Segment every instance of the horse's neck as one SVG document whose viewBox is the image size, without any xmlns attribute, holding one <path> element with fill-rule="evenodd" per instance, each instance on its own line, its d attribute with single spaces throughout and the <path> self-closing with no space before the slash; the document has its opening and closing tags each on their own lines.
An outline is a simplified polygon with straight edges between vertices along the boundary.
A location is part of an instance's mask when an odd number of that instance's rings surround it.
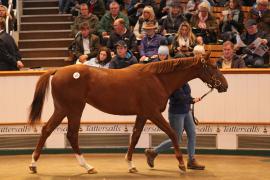
<svg viewBox="0 0 270 180">
<path fill-rule="evenodd" d="M 159 75 L 159 78 L 162 83 L 164 87 L 164 88 L 168 94 L 169 97 L 176 89 L 177 89 L 181 87 L 187 82 L 193 79 L 197 78 L 197 71 L 195 66 L 190 68 L 184 69 L 180 69 L 173 71 L 174 72 Z"/>
</svg>

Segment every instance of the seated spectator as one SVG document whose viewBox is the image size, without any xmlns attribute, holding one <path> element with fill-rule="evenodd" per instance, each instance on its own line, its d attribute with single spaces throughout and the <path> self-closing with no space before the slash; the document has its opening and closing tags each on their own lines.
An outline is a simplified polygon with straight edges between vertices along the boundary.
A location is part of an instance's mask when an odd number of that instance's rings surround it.
<svg viewBox="0 0 270 180">
<path fill-rule="evenodd" d="M 78 15 L 80 11 L 80 5 L 83 4 L 87 4 L 89 8 L 88 7 L 89 13 L 95 14 L 100 20 L 103 15 L 104 15 L 106 11 L 104 1 L 102 0 L 72 0 L 72 7 L 71 12 L 73 16 L 78 16 Z"/>
<path fill-rule="evenodd" d="M 97 56 L 100 45 L 98 36 L 95 35 L 91 33 L 88 23 L 85 22 L 80 25 L 80 29 L 81 33 L 76 37 L 75 42 L 75 55 L 78 60 L 77 59 L 77 63 L 83 63 L 86 61 L 91 59 L 92 58 Z"/>
<path fill-rule="evenodd" d="M 210 2 L 212 6 L 216 6 L 223 7 L 227 5 L 228 1 L 226 0 L 210 0 L 212 1 L 208 1 Z"/>
<path fill-rule="evenodd" d="M 21 60 L 21 56 L 19 52 L 18 48 L 12 36 L 5 32 L 5 21 L 2 19 L 0 19 L 0 71 L 18 70 L 24 67 L 24 66 Z"/>
<path fill-rule="evenodd" d="M 153 23 L 156 27 L 157 30 L 158 26 L 158 22 L 157 22 L 153 8 L 149 6 L 146 6 L 143 10 L 143 12 L 141 16 L 139 18 L 134 28 L 134 31 L 133 31 L 135 35 L 137 40 L 141 40 L 145 36 L 145 32 L 143 28 L 141 27 L 145 26 L 143 25 L 150 22 Z"/>
<path fill-rule="evenodd" d="M 138 20 L 138 19 L 142 14 L 143 9 L 145 6 L 149 6 L 153 7 L 155 13 L 156 11 L 157 13 L 157 5 L 155 0 L 131 0 L 129 5 L 128 7 L 128 11 L 129 21 L 131 26 L 135 26 Z"/>
<path fill-rule="evenodd" d="M 120 40 L 122 40 L 126 42 L 128 50 L 132 50 L 131 51 L 133 54 L 138 53 L 137 46 L 137 41 L 135 36 L 134 33 L 125 27 L 125 23 L 124 19 L 120 18 L 114 21 L 114 30 L 111 34 L 108 41 L 107 46 L 109 48 L 113 51 L 116 52 L 115 50 L 115 46 L 114 45 Z"/>
<path fill-rule="evenodd" d="M 161 45 L 158 49 L 158 61 L 168 60 L 169 58 L 169 49 L 167 45 Z"/>
<path fill-rule="evenodd" d="M 235 30 L 240 33 L 242 33 L 243 29 L 243 25 L 244 15 L 242 11 L 240 10 L 241 8 L 238 0 L 230 0 L 229 2 L 229 6 L 221 13 L 220 22 L 220 32 L 223 34 L 230 33 Z"/>
<path fill-rule="evenodd" d="M 167 35 L 168 44 L 171 44 L 175 34 L 176 34 L 179 28 L 180 24 L 186 20 L 185 16 L 182 14 L 183 12 L 180 2 L 172 2 L 170 6 L 170 10 L 168 15 L 163 18 L 161 28 L 160 26 L 160 30 L 163 35 Z"/>
<path fill-rule="evenodd" d="M 95 14 L 100 20 L 101 18 L 105 13 L 106 12 L 105 5 L 103 0 L 88 0 L 88 2 L 89 12 Z"/>
<path fill-rule="evenodd" d="M 156 14 L 157 19 L 160 19 L 168 14 L 170 10 L 171 5 L 173 4 L 171 3 L 179 3 L 180 7 L 181 5 L 179 0 L 160 0 L 160 3 L 159 8 Z M 162 24 L 161 22 L 160 24 Z"/>
<path fill-rule="evenodd" d="M 210 13 L 210 8 L 208 4 L 204 2 L 201 2 L 198 8 L 198 12 L 191 17 L 190 23 L 196 36 L 202 36 L 204 39 L 204 41 L 206 44 L 211 43 L 216 43 L 217 41 L 217 34 L 218 26 L 216 18 Z"/>
<path fill-rule="evenodd" d="M 84 23 L 82 22 L 87 22 L 89 25 L 90 29 L 90 33 L 95 34 L 97 33 L 96 26 L 97 28 L 98 21 L 99 21 L 97 16 L 91 13 L 89 13 L 88 5 L 84 3 L 80 5 L 80 16 L 76 17 L 73 25 L 72 26 L 72 31 L 74 36 L 78 33 L 80 24 Z"/>
<path fill-rule="evenodd" d="M 242 57 L 239 56 L 234 53 L 234 44 L 232 42 L 228 41 L 225 41 L 223 45 L 223 56 L 218 59 L 217 64 L 218 67 L 223 69 L 238 68 L 246 68 L 245 63 Z"/>
<path fill-rule="evenodd" d="M 211 4 L 206 0 L 189 0 L 186 6 L 186 13 L 192 14 L 196 14 L 196 12 L 198 9 L 199 4 L 203 2 L 207 3 L 207 4 L 210 8 Z"/>
<path fill-rule="evenodd" d="M 242 3 L 240 4 L 243 6 L 253 6 L 256 2 L 256 0 L 241 0 Z"/>
<path fill-rule="evenodd" d="M 270 33 L 269 29 L 270 29 L 269 25 L 270 21 L 270 13 L 269 4 L 268 0 L 259 0 L 255 1 L 257 2 L 255 6 L 253 7 L 249 13 L 249 18 L 252 19 L 256 20 L 257 24 L 258 22 L 258 27 L 259 29 L 263 29 L 269 33 Z"/>
<path fill-rule="evenodd" d="M 199 54 L 205 54 L 205 49 L 203 39 L 201 36 L 197 36 L 199 37 L 196 37 L 196 44 L 193 49 L 193 55 L 195 55 L 195 56 Z"/>
<path fill-rule="evenodd" d="M 256 44 L 255 46 L 254 41 L 256 40 L 260 45 L 267 46 L 269 49 L 270 43 L 270 35 L 266 33 L 266 32 L 262 30 L 258 30 L 256 21 L 253 19 L 248 19 L 245 25 L 246 30 L 247 31 L 241 34 L 241 39 L 246 46 L 247 47 L 239 47 L 237 46 L 234 48 L 239 49 L 237 54 L 247 54 L 245 61 L 246 65 L 257 67 L 263 67 L 265 63 L 269 63 L 269 56 L 267 52 L 263 55 L 258 55 L 258 53 L 254 52 Z"/>
<path fill-rule="evenodd" d="M 125 1 L 123 0 L 105 0 L 105 3 L 104 1 L 106 9 L 110 9 L 110 4 L 113 2 L 115 2 L 119 4 L 120 10 L 124 9 L 125 7 Z"/>
<path fill-rule="evenodd" d="M 59 0 L 59 14 L 67 14 L 68 13 L 71 6 L 71 4 L 72 0 Z"/>
<path fill-rule="evenodd" d="M 165 38 L 161 36 L 162 35 L 156 33 L 156 25 L 150 22 L 144 24 L 143 28 L 146 33 L 146 36 L 141 40 L 140 55 L 141 55 L 140 62 L 144 62 L 145 63 L 158 61 L 158 49 L 161 44 L 159 43 Z"/>
<path fill-rule="evenodd" d="M 100 48 L 97 56 L 98 57 L 92 58 L 88 61 L 84 62 L 84 64 L 95 67 L 104 68 L 109 68 L 109 65 L 112 57 L 111 56 L 111 52 L 109 48 L 104 47 Z"/>
<path fill-rule="evenodd" d="M 14 17 L 9 14 L 8 13 L 8 8 L 7 10 L 6 6 L 2 5 L 0 5 L 0 19 L 3 19 L 5 21 L 8 16 L 9 18 L 9 31 L 13 31 L 14 29 Z"/>
<path fill-rule="evenodd" d="M 126 45 L 125 41 L 118 41 L 116 45 L 116 56 L 113 57 L 110 63 L 109 68 L 115 69 L 119 69 L 127 67 L 133 64 L 139 63 L 138 62 L 136 58 L 132 53 L 132 52 L 127 49 L 127 43 Z"/>
<path fill-rule="evenodd" d="M 249 19 L 255 19 L 257 22 L 258 23 L 260 22 L 262 17 L 268 13 L 270 13 L 269 4 L 268 0 L 257 0 L 255 6 L 253 6 L 249 13 Z"/>
<path fill-rule="evenodd" d="M 195 46 L 195 35 L 194 35 L 188 22 L 183 22 L 180 26 L 176 35 L 173 41 L 172 46 L 172 54 L 170 54 L 174 57 L 187 57 L 192 56 L 193 47 Z"/>
<path fill-rule="evenodd" d="M 124 19 L 126 28 L 129 28 L 129 22 L 128 17 L 121 12 L 120 11 L 120 5 L 116 2 L 113 1 L 109 6 L 111 10 L 104 15 L 103 15 L 98 25 L 98 29 L 97 27 L 98 32 L 101 37 L 101 41 L 103 45 L 106 45 L 108 39 L 111 32 L 112 32 L 113 28 L 113 23 L 116 19 L 120 18 Z"/>
</svg>

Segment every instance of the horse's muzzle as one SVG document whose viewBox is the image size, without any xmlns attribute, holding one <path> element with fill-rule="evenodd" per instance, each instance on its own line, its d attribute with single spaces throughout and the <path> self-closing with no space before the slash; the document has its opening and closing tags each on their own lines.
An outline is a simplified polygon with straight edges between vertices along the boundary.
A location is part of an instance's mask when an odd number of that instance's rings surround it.
<svg viewBox="0 0 270 180">
<path fill-rule="evenodd" d="M 228 88 L 228 86 L 224 86 L 222 85 L 220 86 L 219 86 L 217 90 L 218 90 L 219 93 L 226 92 Z"/>
</svg>

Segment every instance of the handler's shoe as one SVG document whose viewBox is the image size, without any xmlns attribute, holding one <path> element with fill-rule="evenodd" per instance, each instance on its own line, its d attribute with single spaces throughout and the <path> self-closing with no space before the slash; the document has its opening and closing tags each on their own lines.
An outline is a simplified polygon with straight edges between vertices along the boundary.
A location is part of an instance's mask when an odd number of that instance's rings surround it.
<svg viewBox="0 0 270 180">
<path fill-rule="evenodd" d="M 152 149 L 145 149 L 145 155 L 147 158 L 147 163 L 152 169 L 154 166 L 154 160 L 158 154 Z"/>
<path fill-rule="evenodd" d="M 200 170 L 204 170 L 205 168 L 205 166 L 198 163 L 199 162 L 195 160 L 197 159 L 191 159 L 193 160 L 189 160 L 187 164 L 187 168 L 189 169 Z"/>
</svg>

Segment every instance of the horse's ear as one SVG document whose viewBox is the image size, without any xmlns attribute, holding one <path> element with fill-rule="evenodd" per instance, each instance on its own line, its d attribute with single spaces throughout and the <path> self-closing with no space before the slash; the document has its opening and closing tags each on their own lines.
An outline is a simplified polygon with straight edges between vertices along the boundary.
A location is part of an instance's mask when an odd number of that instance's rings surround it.
<svg viewBox="0 0 270 180">
<path fill-rule="evenodd" d="M 211 51 L 209 51 L 204 54 L 204 59 L 207 61 L 209 61 L 210 57 Z"/>
</svg>

